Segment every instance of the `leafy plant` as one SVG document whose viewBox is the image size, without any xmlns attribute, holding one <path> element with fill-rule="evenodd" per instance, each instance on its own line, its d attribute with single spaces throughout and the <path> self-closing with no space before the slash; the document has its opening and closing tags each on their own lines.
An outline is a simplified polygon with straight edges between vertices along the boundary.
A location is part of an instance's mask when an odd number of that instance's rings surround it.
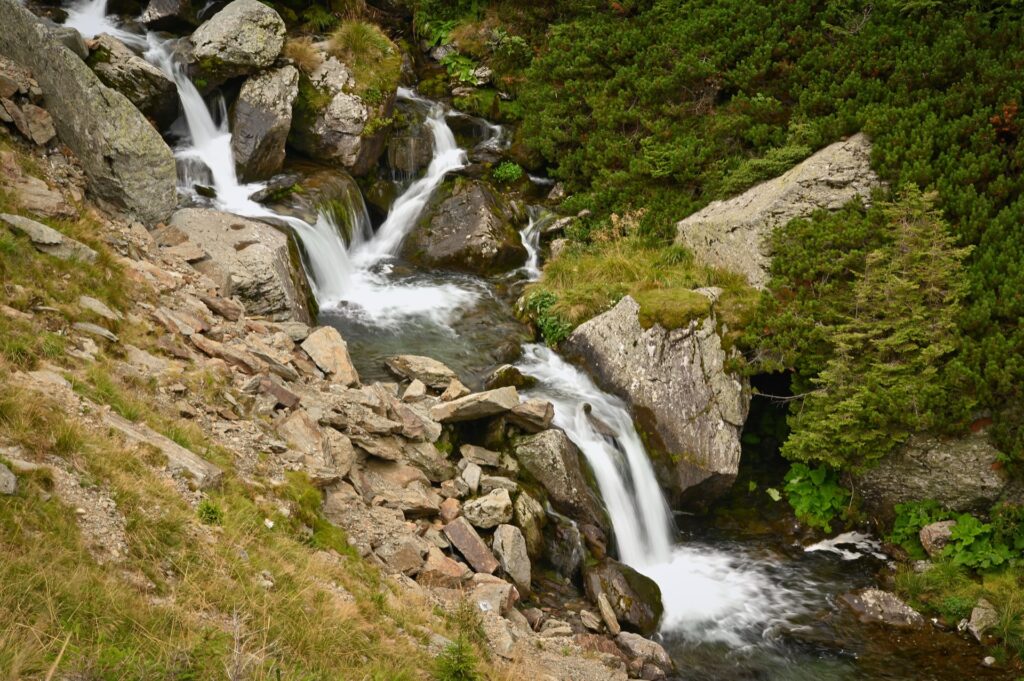
<svg viewBox="0 0 1024 681">
<path fill-rule="evenodd" d="M 514 183 L 520 180 L 524 175 L 524 171 L 520 165 L 513 161 L 504 161 L 492 170 L 492 176 L 498 183 L 509 184 Z"/>
<path fill-rule="evenodd" d="M 535 322 L 542 336 L 547 344 L 552 346 L 556 345 L 566 338 L 572 330 L 573 326 L 561 317 L 552 309 L 557 302 L 557 297 L 551 292 L 539 290 L 527 293 L 522 300 L 524 309 Z"/>
<path fill-rule="evenodd" d="M 320 4 L 313 4 L 302 11 L 301 17 L 306 28 L 316 32 L 325 32 L 335 27 L 338 23 L 338 17 Z"/>
<path fill-rule="evenodd" d="M 850 495 L 837 481 L 838 476 L 835 470 L 825 466 L 811 468 L 801 463 L 793 463 L 784 479 L 784 489 L 788 501 L 799 519 L 810 526 L 822 529 L 826 532 L 832 532 L 831 522 L 843 512 Z"/>
<path fill-rule="evenodd" d="M 1007 563 L 1014 558 L 1014 552 L 1004 543 L 999 541 L 994 535 L 992 525 L 981 521 L 969 514 L 962 514 L 956 517 L 956 525 L 952 528 L 949 542 L 942 555 L 949 557 L 954 564 L 978 570 L 989 570 Z"/>
<path fill-rule="evenodd" d="M 923 501 L 902 503 L 895 506 L 895 518 L 891 532 L 888 538 L 890 542 L 900 545 L 917 557 L 923 557 L 924 553 L 920 541 L 919 531 L 927 525 L 950 518 L 951 514 L 943 509 L 936 500 L 925 500 Z"/>
<path fill-rule="evenodd" d="M 476 84 L 476 79 L 474 73 L 478 65 L 473 59 L 469 57 L 456 52 L 452 52 L 444 57 L 440 62 L 445 68 L 449 76 L 461 83 L 466 84 Z"/>
</svg>

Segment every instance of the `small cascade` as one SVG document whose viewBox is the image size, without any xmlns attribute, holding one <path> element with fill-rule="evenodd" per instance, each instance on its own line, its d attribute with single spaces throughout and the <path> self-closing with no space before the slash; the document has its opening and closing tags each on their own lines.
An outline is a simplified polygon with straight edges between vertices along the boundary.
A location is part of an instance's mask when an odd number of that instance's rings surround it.
<svg viewBox="0 0 1024 681">
<path fill-rule="evenodd" d="M 518 271 L 525 276 L 528 281 L 536 281 L 541 277 L 540 258 L 540 239 L 542 231 L 552 217 L 550 212 L 541 206 L 532 205 L 527 207 L 528 223 L 520 232 L 522 243 L 528 254 L 526 263 Z"/>
<path fill-rule="evenodd" d="M 425 175 L 414 183 L 395 200 L 386 219 L 371 241 L 357 246 L 352 251 L 353 260 L 362 268 L 370 268 L 382 260 L 396 254 L 402 242 L 414 225 L 428 201 L 448 173 L 464 167 L 467 162 L 465 151 L 458 146 L 453 133 L 445 121 L 445 114 L 442 106 L 420 97 L 408 89 L 399 87 L 398 96 L 427 108 L 428 114 L 425 122 L 432 134 L 434 153 Z"/>
<path fill-rule="evenodd" d="M 104 33 L 108 34 L 127 44 L 140 48 L 145 46 L 145 38 L 137 33 L 132 33 L 121 28 L 114 17 L 108 16 L 107 11 L 108 0 L 79 0 L 68 7 L 65 25 L 76 29 L 86 41 Z"/>
</svg>

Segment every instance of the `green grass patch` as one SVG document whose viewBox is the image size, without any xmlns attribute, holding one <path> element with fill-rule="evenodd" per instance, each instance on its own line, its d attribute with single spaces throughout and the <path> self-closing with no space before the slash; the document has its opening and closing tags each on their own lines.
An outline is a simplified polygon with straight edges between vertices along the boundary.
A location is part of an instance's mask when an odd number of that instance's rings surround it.
<svg viewBox="0 0 1024 681">
<path fill-rule="evenodd" d="M 609 309 L 625 296 L 630 294 L 641 306 L 641 323 L 647 328 L 656 323 L 670 329 L 681 328 L 693 320 L 705 317 L 712 309 L 727 311 L 730 327 L 741 328 L 756 299 L 756 294 L 739 275 L 696 263 L 689 251 L 679 246 L 658 245 L 637 237 L 627 237 L 612 241 L 597 241 L 588 245 L 576 244 L 546 265 L 542 279 L 528 288 L 524 301 L 525 311 L 541 328 L 548 342 L 557 342 L 579 324 Z M 724 292 L 714 305 L 709 298 L 692 290 L 700 287 L 720 287 Z"/>
<path fill-rule="evenodd" d="M 352 19 L 345 21 L 330 35 L 329 51 L 351 69 L 355 83 L 354 93 L 360 96 L 370 104 L 379 105 L 385 101 L 396 91 L 401 70 L 402 56 L 396 45 L 375 25 L 365 21 Z"/>
</svg>

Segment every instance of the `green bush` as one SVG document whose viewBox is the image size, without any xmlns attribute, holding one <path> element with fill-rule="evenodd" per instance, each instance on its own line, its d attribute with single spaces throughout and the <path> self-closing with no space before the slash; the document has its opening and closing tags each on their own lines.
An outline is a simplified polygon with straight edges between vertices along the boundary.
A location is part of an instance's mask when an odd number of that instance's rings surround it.
<svg viewBox="0 0 1024 681">
<path fill-rule="evenodd" d="M 921 501 L 902 503 L 895 506 L 895 519 L 888 540 L 903 547 L 915 558 L 924 558 L 925 554 L 920 542 L 919 534 L 921 529 L 925 526 L 938 521 L 949 519 L 952 514 L 944 510 L 935 500 L 925 500 Z"/>
<path fill-rule="evenodd" d="M 224 515 L 222 509 L 213 502 L 208 499 L 203 499 L 199 504 L 196 511 L 199 519 L 203 524 L 212 525 L 219 525 L 223 524 Z"/>
<path fill-rule="evenodd" d="M 530 318 L 534 320 L 541 335 L 547 344 L 552 346 L 556 345 L 566 338 L 571 333 L 573 326 L 554 311 L 553 307 L 557 302 L 557 298 L 554 294 L 547 291 L 533 291 L 526 294 L 523 299 L 523 306 Z"/>
<path fill-rule="evenodd" d="M 504 161 L 492 170 L 492 176 L 496 182 L 507 184 L 515 183 L 524 177 L 524 171 L 520 165 L 512 161 Z"/>
</svg>

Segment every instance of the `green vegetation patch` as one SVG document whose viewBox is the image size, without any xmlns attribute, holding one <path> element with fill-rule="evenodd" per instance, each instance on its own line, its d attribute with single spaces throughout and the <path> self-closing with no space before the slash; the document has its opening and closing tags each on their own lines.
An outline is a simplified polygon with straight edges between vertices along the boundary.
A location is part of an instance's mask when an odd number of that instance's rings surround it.
<svg viewBox="0 0 1024 681">
<path fill-rule="evenodd" d="M 683 327 L 691 321 L 706 316 L 712 308 L 727 310 L 733 324 L 740 326 L 750 301 L 756 295 L 739 275 L 697 264 L 688 250 L 679 246 L 663 246 L 638 237 L 627 237 L 609 241 L 596 240 L 588 245 L 576 244 L 546 265 L 542 279 L 529 287 L 524 297 L 526 315 L 537 323 L 548 343 L 557 343 L 581 323 L 609 309 L 628 294 L 640 304 L 641 323 L 647 328 L 656 323 L 670 329 Z M 692 290 L 700 287 L 720 287 L 724 291 L 714 306 L 708 297 Z"/>
<path fill-rule="evenodd" d="M 393 95 L 398 85 L 401 70 L 402 58 L 400 50 L 377 26 L 363 20 L 351 19 L 343 22 L 331 35 L 329 41 L 329 52 L 340 60 L 351 70 L 355 84 L 354 92 L 370 104 L 377 105 L 381 104 Z"/>
</svg>

